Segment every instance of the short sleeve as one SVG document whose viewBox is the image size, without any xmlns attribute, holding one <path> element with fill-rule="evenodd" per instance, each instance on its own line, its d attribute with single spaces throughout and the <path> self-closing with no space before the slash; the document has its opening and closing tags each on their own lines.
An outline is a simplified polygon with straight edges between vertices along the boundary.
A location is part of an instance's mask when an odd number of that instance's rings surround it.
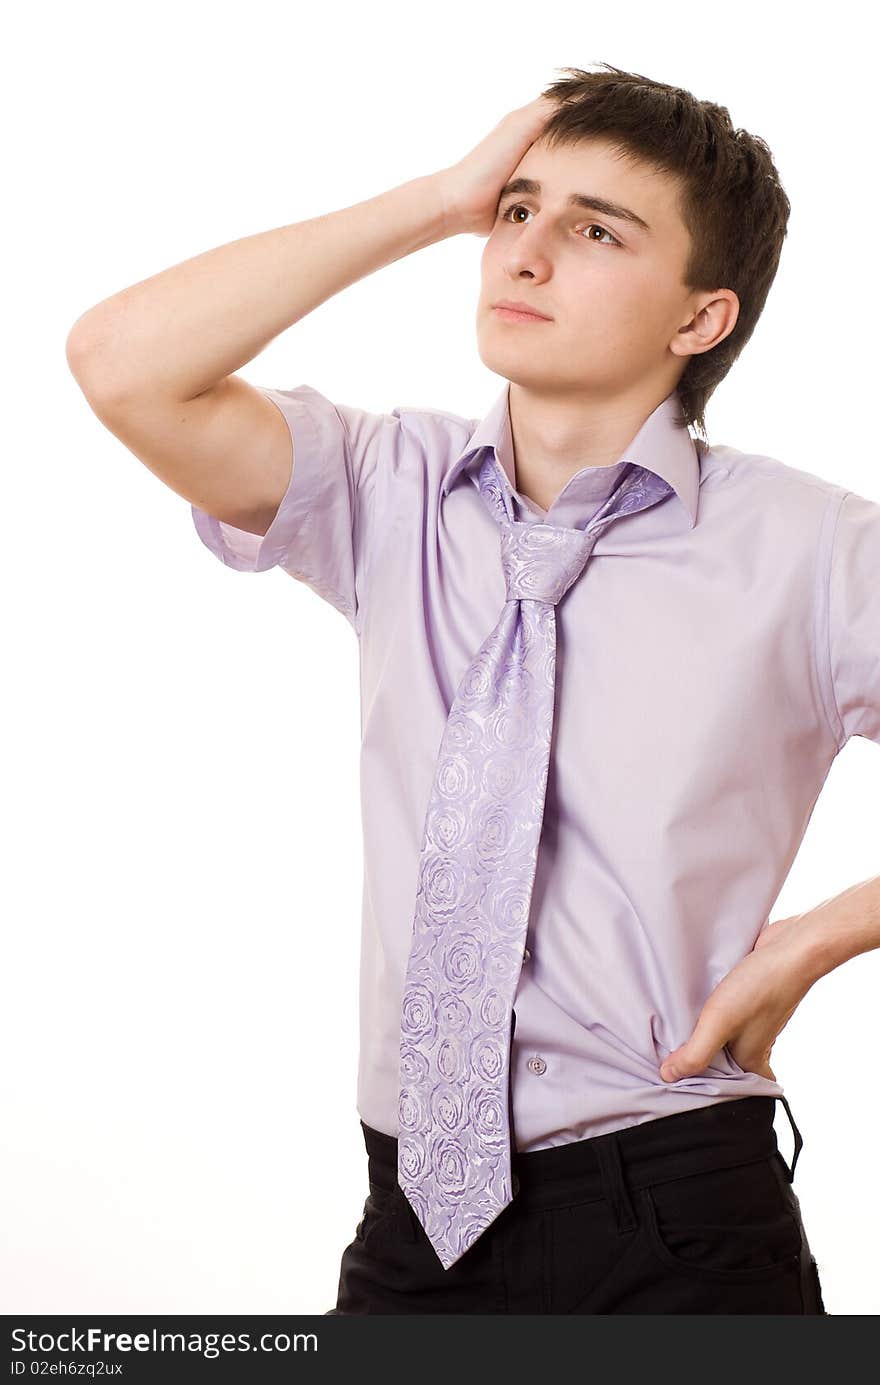
<svg viewBox="0 0 880 1385">
<path fill-rule="evenodd" d="M 839 505 L 832 546 L 829 579 L 829 644 L 832 684 L 845 740 L 856 734 L 880 744 L 880 504 L 848 491 Z"/>
<path fill-rule="evenodd" d="M 309 385 L 286 389 L 257 388 L 282 412 L 292 436 L 294 460 L 289 483 L 269 530 L 263 536 L 233 527 L 193 505 L 191 511 L 197 534 L 216 557 L 227 566 L 241 572 L 261 572 L 276 566 L 306 584 L 345 615 L 357 633 L 360 629 L 365 584 L 373 549 L 380 538 L 381 507 L 377 500 L 377 478 L 400 444 L 400 418 L 333 402 Z"/>
</svg>

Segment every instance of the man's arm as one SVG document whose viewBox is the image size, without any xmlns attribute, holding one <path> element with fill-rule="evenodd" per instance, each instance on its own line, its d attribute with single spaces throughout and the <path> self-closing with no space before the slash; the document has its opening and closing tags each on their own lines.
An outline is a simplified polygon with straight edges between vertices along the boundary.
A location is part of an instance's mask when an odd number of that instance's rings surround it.
<svg viewBox="0 0 880 1385">
<path fill-rule="evenodd" d="M 688 1040 L 666 1056 L 659 1070 L 664 1081 L 676 1081 L 703 1071 L 713 1056 L 726 1044 L 738 1065 L 776 1081 L 769 1061 L 773 1043 L 815 981 L 856 955 L 880 947 L 880 875 L 854 885 L 805 912 L 773 921 L 763 928 L 752 951 L 724 976 L 709 996 Z"/>
<path fill-rule="evenodd" d="M 265 533 L 289 484 L 293 460 L 290 434 L 278 409 L 257 390 L 233 374 L 279 334 L 337 292 L 375 270 L 454 232 L 440 174 L 418 178 L 356 205 L 229 243 L 198 255 L 119 292 L 81 315 L 67 337 L 67 362 L 90 405 L 104 424 L 165 483 L 195 506 L 238 528 Z"/>
<path fill-rule="evenodd" d="M 831 971 L 854 956 L 880 947 L 880 874 L 856 884 L 809 911 L 801 920 L 804 935 L 806 962 L 813 980 Z"/>
<path fill-rule="evenodd" d="M 234 374 L 279 334 L 343 288 L 407 254 L 459 232 L 490 233 L 501 189 L 556 107 L 544 96 L 508 113 L 480 143 L 458 163 L 341 210 L 244 238 L 200 254 L 115 294 L 84 313 L 73 326 L 66 342 L 68 364 L 95 413 L 158 477 L 197 508 L 237 528 L 265 535 L 289 486 L 295 461 L 288 429 L 277 407 Z"/>
</svg>

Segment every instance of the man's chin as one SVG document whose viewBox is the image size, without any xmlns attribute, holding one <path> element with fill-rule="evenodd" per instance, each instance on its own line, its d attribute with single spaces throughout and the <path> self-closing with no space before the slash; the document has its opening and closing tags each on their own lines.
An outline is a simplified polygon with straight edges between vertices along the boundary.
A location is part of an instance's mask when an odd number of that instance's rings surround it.
<svg viewBox="0 0 880 1385">
<path fill-rule="evenodd" d="M 487 369 L 502 378 L 526 388 L 546 388 L 559 378 L 554 373 L 546 353 L 522 343 L 500 344 L 494 340 L 490 340 L 490 333 L 478 333 L 477 347 L 480 360 Z"/>
</svg>

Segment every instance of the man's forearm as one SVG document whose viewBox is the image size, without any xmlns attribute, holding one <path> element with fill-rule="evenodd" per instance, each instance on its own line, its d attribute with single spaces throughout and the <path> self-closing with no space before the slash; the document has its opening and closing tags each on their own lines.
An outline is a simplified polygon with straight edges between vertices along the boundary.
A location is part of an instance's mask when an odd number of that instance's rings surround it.
<svg viewBox="0 0 880 1385">
<path fill-rule="evenodd" d="M 69 365 L 84 392 L 118 402 L 147 393 L 186 401 L 210 388 L 257 356 L 274 338 L 340 290 L 393 261 L 453 234 L 439 174 L 417 178 L 352 206 L 228 243 L 200 254 L 120 291 L 84 313 L 72 327 L 66 346 Z"/>
<path fill-rule="evenodd" d="M 856 955 L 880 947 L 880 875 L 860 882 L 809 911 L 801 923 L 794 926 L 803 928 L 809 967 L 816 980 Z"/>
</svg>

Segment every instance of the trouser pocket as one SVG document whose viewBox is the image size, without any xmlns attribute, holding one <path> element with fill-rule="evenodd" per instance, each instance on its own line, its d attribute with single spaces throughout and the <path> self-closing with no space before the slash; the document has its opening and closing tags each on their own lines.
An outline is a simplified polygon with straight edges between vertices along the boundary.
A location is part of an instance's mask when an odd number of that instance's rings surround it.
<svg viewBox="0 0 880 1385">
<path fill-rule="evenodd" d="M 668 1266 L 686 1274 L 734 1280 L 770 1278 L 792 1272 L 802 1253 L 802 1231 L 787 1199 L 782 1197 L 770 1158 L 746 1164 L 710 1170 L 644 1188 L 644 1210 L 648 1237 L 657 1256 Z"/>
</svg>

